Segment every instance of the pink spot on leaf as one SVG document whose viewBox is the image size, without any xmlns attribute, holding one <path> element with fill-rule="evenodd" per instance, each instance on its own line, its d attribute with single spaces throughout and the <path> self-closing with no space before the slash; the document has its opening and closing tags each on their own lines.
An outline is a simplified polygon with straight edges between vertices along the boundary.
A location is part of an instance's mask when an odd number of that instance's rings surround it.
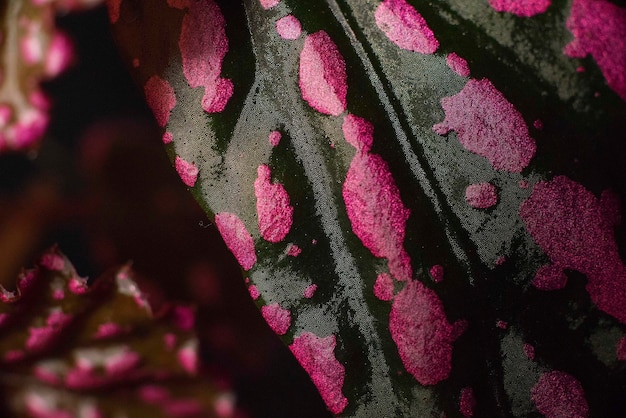
<svg viewBox="0 0 626 418">
<path fill-rule="evenodd" d="M 175 160 L 175 166 L 176 170 L 184 184 L 189 187 L 193 187 L 196 183 L 199 172 L 198 168 L 192 163 L 185 160 L 178 156 L 177 156 Z"/>
<path fill-rule="evenodd" d="M 288 330 L 291 324 L 291 314 L 289 310 L 281 308 L 278 303 L 274 303 L 269 305 L 263 306 L 261 308 L 261 313 L 263 317 L 274 332 L 279 335 L 284 335 Z"/>
<path fill-rule="evenodd" d="M 107 338 L 119 335 L 122 331 L 122 328 L 117 324 L 113 322 L 105 322 L 107 323 L 100 324 L 94 336 L 97 339 Z"/>
<path fill-rule="evenodd" d="M 537 410 L 547 418 L 559 418 L 563 417 L 574 418 L 584 418 L 588 416 L 589 412 L 587 403 L 583 389 L 579 381 L 572 376 L 562 371 L 552 371 L 543 374 L 539 379 L 535 386 L 531 389 L 531 399 L 535 403 Z"/>
<path fill-rule="evenodd" d="M 528 359 L 533 360 L 535 359 L 535 347 L 532 345 L 528 343 L 524 343 L 523 348 L 523 350 L 525 354 Z"/>
<path fill-rule="evenodd" d="M 467 187 L 465 191 L 465 201 L 471 206 L 478 209 L 485 209 L 493 206 L 497 204 L 498 198 L 497 189 L 493 184 L 485 182 L 485 183 L 472 184 Z"/>
<path fill-rule="evenodd" d="M 45 253 L 40 261 L 40 264 L 47 269 L 53 271 L 62 271 L 64 267 L 65 261 L 63 257 L 58 254 L 54 252 Z"/>
<path fill-rule="evenodd" d="M 279 4 L 280 2 L 280 0 L 259 0 L 262 7 L 267 10 L 272 8 Z"/>
<path fill-rule="evenodd" d="M 284 188 L 280 183 L 271 183 L 271 173 L 270 168 L 266 165 L 260 165 L 257 170 L 258 176 L 254 183 L 255 193 L 257 200 L 256 204 L 258 220 L 258 226 L 262 237 L 269 242 L 276 243 L 282 241 L 288 233 L 291 227 L 293 220 L 293 208 L 290 204 L 288 195 Z"/>
<path fill-rule="evenodd" d="M 61 311 L 52 311 L 46 319 L 46 325 L 42 327 L 32 327 L 28 329 L 29 334 L 25 344 L 25 347 L 30 351 L 39 351 L 48 348 L 50 344 L 54 341 L 69 324 L 71 322 L 72 316 L 64 313 Z"/>
<path fill-rule="evenodd" d="M 438 283 L 444 280 L 444 270 L 443 266 L 439 265 L 436 265 L 432 266 L 429 272 L 432 279 L 435 283 Z"/>
<path fill-rule="evenodd" d="M 459 407 L 461 413 L 465 418 L 469 418 L 474 416 L 474 410 L 476 406 L 476 401 L 472 387 L 466 387 L 461 390 L 460 398 Z"/>
<path fill-rule="evenodd" d="M 257 258 L 254 243 L 252 237 L 241 220 L 234 214 L 226 212 L 222 212 L 215 216 L 215 223 L 226 244 L 244 270 L 250 270 L 256 262 Z"/>
<path fill-rule="evenodd" d="M 318 287 L 316 284 L 312 284 L 306 287 L 303 293 L 303 296 L 308 299 L 311 299 L 314 295 L 317 290 L 317 286 Z"/>
<path fill-rule="evenodd" d="M 275 130 L 270 133 L 268 138 L 271 145 L 274 147 L 278 146 L 282 137 L 282 135 L 280 131 Z"/>
<path fill-rule="evenodd" d="M 465 326 L 464 321 L 459 321 L 453 325 L 449 323 L 445 315 L 442 303 L 436 293 L 417 281 L 409 281 L 404 289 L 395 296 L 390 315 L 389 324 L 391 335 L 397 347 L 399 355 L 407 371 L 412 375 L 423 385 L 433 385 L 447 378 L 450 373 L 453 347 L 453 343 L 463 330 Z"/>
<path fill-rule="evenodd" d="M 334 335 L 321 338 L 309 332 L 305 332 L 294 339 L 293 343 L 289 347 L 292 352 L 304 369 L 309 375 L 317 388 L 328 409 L 335 414 L 340 414 L 345 408 L 348 403 L 348 401 L 341 391 L 344 381 L 345 375 L 345 369 L 343 365 L 337 361 L 334 354 L 334 350 L 336 345 L 336 339 Z"/>
<path fill-rule="evenodd" d="M 248 287 L 248 291 L 250 295 L 253 300 L 257 300 L 260 296 L 260 293 L 256 285 L 251 285 Z"/>
<path fill-rule="evenodd" d="M 389 301 L 393 299 L 394 295 L 394 285 L 392 277 L 388 274 L 382 273 L 377 276 L 374 286 L 373 291 L 375 296 L 380 300 L 385 301 Z"/>
<path fill-rule="evenodd" d="M 287 255 L 292 257 L 296 257 L 300 255 L 302 251 L 302 250 L 298 245 L 294 244 L 289 244 L 287 251 Z"/>
<path fill-rule="evenodd" d="M 446 63 L 454 72 L 463 77 L 470 77 L 470 70 L 467 61 L 455 53 L 453 52 L 448 54 L 446 58 Z"/>
<path fill-rule="evenodd" d="M 489 0 L 490 5 L 498 12 L 506 12 L 514 14 L 521 17 L 528 17 L 543 13 L 547 10 L 551 3 L 551 0 Z"/>
<path fill-rule="evenodd" d="M 369 152 L 373 144 L 373 135 L 374 129 L 371 123 L 364 119 L 354 115 L 349 114 L 344 117 L 342 128 L 345 140 L 359 151 L 365 153 Z"/>
<path fill-rule="evenodd" d="M 300 54 L 299 75 L 299 84 L 303 99 L 314 109 L 324 114 L 338 116 L 346 109 L 347 84 L 346 67 L 345 62 L 336 45 L 325 31 L 318 31 L 306 37 L 303 49 Z"/>
<path fill-rule="evenodd" d="M 191 374 L 196 374 L 198 370 L 198 362 L 197 341 L 193 340 L 192 341 L 185 343 L 185 345 L 178 350 L 177 355 L 178 360 L 184 370 Z"/>
<path fill-rule="evenodd" d="M 189 307 L 185 306 L 177 306 L 173 308 L 172 314 L 175 323 L 178 329 L 185 331 L 190 331 L 194 329 L 195 323 L 195 313 L 193 309 Z"/>
<path fill-rule="evenodd" d="M 53 78 L 69 67 L 73 57 L 73 47 L 69 38 L 65 35 L 60 33 L 56 33 L 51 40 L 46 56 L 45 69 L 46 75 Z"/>
<path fill-rule="evenodd" d="M 545 265 L 539 268 L 531 282 L 534 287 L 541 290 L 556 290 L 564 288 L 567 283 L 567 277 L 561 267 L 548 264 L 550 265 Z"/>
<path fill-rule="evenodd" d="M 302 29 L 300 21 L 292 15 L 288 15 L 276 21 L 276 28 L 277 32 L 281 38 L 288 40 L 294 40 L 298 38 L 301 34 Z"/>
<path fill-rule="evenodd" d="M 501 329 L 506 330 L 508 328 L 508 324 L 507 322 L 502 320 L 498 320 L 496 323 L 496 327 L 500 328 Z"/>
<path fill-rule="evenodd" d="M 401 48 L 408 50 L 425 54 L 432 54 L 438 49 L 439 43 L 431 29 L 428 26 L 426 22 L 419 12 L 404 0 L 384 0 L 377 8 L 375 14 L 375 21 L 380 30 L 384 32 L 389 39 Z"/>
<path fill-rule="evenodd" d="M 176 98 L 175 93 L 169 82 L 157 76 L 152 76 L 145 84 L 144 89 L 148 106 L 150 107 L 158 124 L 163 127 L 167 124 L 170 114 L 176 103 Z"/>
<path fill-rule="evenodd" d="M 167 350 L 172 350 L 175 348 L 177 341 L 177 336 L 172 333 L 168 333 L 164 335 L 164 344 Z"/>
<path fill-rule="evenodd" d="M 173 137 L 172 133 L 168 132 L 165 132 L 162 137 L 162 140 L 163 144 L 168 144 L 172 142 L 173 141 Z"/>
<path fill-rule="evenodd" d="M 452 130 L 457 132 L 460 143 L 469 151 L 487 158 L 495 169 L 516 172 L 520 172 L 527 166 L 534 155 L 536 148 L 534 139 L 529 136 L 529 132 L 524 120 L 519 112 L 487 79 L 477 80 L 471 79 L 459 93 L 453 96 L 442 98 L 441 103 L 446 115 L 445 120 L 433 126 L 433 130 L 442 136 Z"/>
<path fill-rule="evenodd" d="M 581 185 L 564 176 L 557 176 L 551 181 L 540 182 L 536 184 L 531 195 L 520 207 L 520 215 L 533 238 L 549 257 L 554 267 L 549 269 L 545 267 L 538 272 L 539 277 L 534 280 L 540 285 L 550 287 L 559 286 L 563 281 L 558 274 L 559 270 L 568 269 L 575 270 L 587 276 L 586 289 L 596 307 L 626 324 L 626 268 L 621 261 L 613 230 L 620 217 L 615 200 L 610 193 L 603 193 L 599 200 Z"/>
</svg>

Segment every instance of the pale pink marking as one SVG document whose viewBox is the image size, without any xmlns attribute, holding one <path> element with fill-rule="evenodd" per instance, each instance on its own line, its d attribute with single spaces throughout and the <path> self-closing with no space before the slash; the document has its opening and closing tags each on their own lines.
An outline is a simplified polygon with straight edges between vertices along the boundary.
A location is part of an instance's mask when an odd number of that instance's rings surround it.
<svg viewBox="0 0 626 418">
<path fill-rule="evenodd" d="M 448 54 L 446 58 L 446 63 L 454 72 L 463 77 L 470 77 L 470 70 L 467 61 L 455 53 L 453 52 Z"/>
<path fill-rule="evenodd" d="M 158 124 L 163 127 L 167 124 L 170 114 L 176 103 L 176 98 L 175 93 L 169 82 L 155 75 L 148 79 L 144 87 L 147 103 L 153 113 Z"/>
<path fill-rule="evenodd" d="M 442 303 L 436 293 L 417 281 L 409 281 L 403 290 L 395 296 L 392 306 L 389 319 L 389 328 L 393 339 L 397 347 L 399 355 L 406 369 L 419 382 L 423 385 L 433 385 L 447 378 L 450 374 L 453 348 L 452 344 L 460 335 L 467 324 L 462 321 L 458 321 L 453 325 L 449 323 L 444 312 Z"/>
<path fill-rule="evenodd" d="M 13 117 L 13 112 L 12 108 L 8 105 L 0 105 L 0 127 L 3 127 L 7 125 L 11 119 L 12 115 Z"/>
<path fill-rule="evenodd" d="M 47 346 L 55 339 L 56 339 L 72 320 L 72 316 L 61 311 L 55 311 L 50 313 L 46 320 L 46 325 L 42 327 L 32 327 L 27 330 L 29 334 L 25 344 L 26 349 L 30 351 L 39 351 L 50 347 Z"/>
<path fill-rule="evenodd" d="M 141 358 L 138 353 L 128 350 L 124 350 L 105 359 L 104 364 L 104 368 L 108 376 L 122 376 L 139 365 Z"/>
<path fill-rule="evenodd" d="M 534 128 L 538 130 L 542 130 L 544 125 L 542 120 L 540 119 L 536 119 L 533 123 Z"/>
<path fill-rule="evenodd" d="M 250 270 L 256 262 L 257 258 L 255 250 L 254 241 L 252 237 L 241 220 L 234 214 L 226 212 L 222 212 L 215 215 L 215 223 L 226 244 L 244 270 Z"/>
<path fill-rule="evenodd" d="M 191 343 L 188 343 L 178 350 L 177 355 L 178 360 L 184 370 L 191 374 L 196 374 L 198 370 L 198 358 L 197 347 L 195 342 Z"/>
<path fill-rule="evenodd" d="M 122 332 L 122 328 L 117 324 L 113 322 L 109 322 L 100 324 L 94 336 L 97 339 L 112 337 L 118 335 Z"/>
<path fill-rule="evenodd" d="M 47 269 L 53 271 L 62 271 L 64 267 L 65 263 L 64 258 L 57 254 L 53 252 L 48 252 L 42 256 L 42 259 L 40 260 L 40 264 Z"/>
<path fill-rule="evenodd" d="M 305 332 L 294 339 L 293 343 L 289 347 L 292 352 L 304 369 L 309 375 L 317 388 L 328 409 L 335 414 L 340 414 L 345 408 L 348 402 L 341 390 L 344 382 L 345 374 L 345 369 L 343 365 L 338 362 L 334 354 L 336 343 L 335 335 L 331 335 L 327 337 L 318 337 L 314 334 L 309 332 Z"/>
<path fill-rule="evenodd" d="M 73 46 L 68 36 L 61 33 L 55 33 L 50 42 L 45 59 L 45 73 L 50 77 L 55 77 L 63 71 L 68 68 L 73 58 Z"/>
<path fill-rule="evenodd" d="M 500 328 L 501 329 L 506 330 L 508 328 L 508 324 L 507 322 L 502 320 L 498 320 L 496 323 L 496 327 Z"/>
<path fill-rule="evenodd" d="M 25 63 L 32 65 L 40 62 L 43 58 L 44 48 L 41 39 L 41 28 L 33 22 L 30 21 L 25 25 L 26 33 L 20 42 L 21 55 Z"/>
<path fill-rule="evenodd" d="M 428 27 L 427 23 L 418 11 L 404 0 L 384 0 L 377 8 L 375 12 L 375 21 L 380 30 L 393 42 L 401 48 L 408 50 L 425 54 L 432 54 L 438 49 L 439 43 L 431 29 Z"/>
<path fill-rule="evenodd" d="M 248 291 L 250 295 L 253 300 L 257 300 L 260 296 L 260 293 L 256 285 L 251 285 L 248 287 Z"/>
<path fill-rule="evenodd" d="M 36 365 L 33 371 L 36 378 L 45 383 L 52 385 L 58 385 L 61 381 L 60 377 L 58 372 L 52 368 L 48 367 L 44 365 Z"/>
<path fill-rule="evenodd" d="M 433 126 L 433 130 L 442 136 L 452 130 L 457 132 L 460 143 L 469 151 L 487 158 L 495 169 L 516 172 L 521 172 L 529 163 L 535 153 L 536 147 L 534 139 L 529 136 L 528 128 L 520 113 L 494 86 L 488 79 L 477 80 L 471 79 L 459 93 L 453 96 L 442 98 L 441 103 L 446 115 L 445 120 Z"/>
<path fill-rule="evenodd" d="M 529 182 L 526 180 L 520 180 L 518 183 L 518 185 L 520 188 L 527 189 L 529 186 Z"/>
<path fill-rule="evenodd" d="M 279 335 L 284 335 L 288 330 L 291 325 L 291 312 L 287 309 L 283 309 L 278 303 L 274 303 L 269 305 L 263 306 L 261 308 L 261 312 L 263 317 L 274 332 Z"/>
<path fill-rule="evenodd" d="M 626 337 L 622 337 L 618 342 L 616 349 L 616 355 L 618 360 L 621 361 L 626 361 Z"/>
<path fill-rule="evenodd" d="M 270 133 L 268 139 L 271 145 L 274 147 L 278 146 L 282 137 L 282 135 L 280 131 L 275 130 Z"/>
<path fill-rule="evenodd" d="M 524 343 L 523 346 L 523 350 L 528 359 L 533 360 L 535 359 L 535 347 L 531 344 L 527 343 Z"/>
<path fill-rule="evenodd" d="M 579 66 L 576 68 L 576 72 L 581 73 L 585 72 L 585 70 L 586 72 L 585 67 L 581 66 Z"/>
<path fill-rule="evenodd" d="M 49 122 L 49 116 L 43 111 L 39 109 L 33 109 L 31 108 L 21 114 L 19 119 L 12 129 L 13 141 L 17 148 L 23 148 L 32 145 L 45 131 Z"/>
<path fill-rule="evenodd" d="M 314 295 L 317 290 L 317 286 L 318 287 L 316 284 L 312 284 L 306 287 L 303 293 L 303 296 L 308 299 L 311 299 Z"/>
<path fill-rule="evenodd" d="M 172 142 L 173 141 L 173 137 L 172 133 L 168 132 L 165 132 L 162 137 L 162 141 L 164 144 L 168 144 Z"/>
<path fill-rule="evenodd" d="M 390 272 L 397 280 L 408 280 L 413 276 L 409 257 L 403 247 L 406 221 L 410 213 L 401 200 L 399 190 L 390 172 L 387 164 L 379 155 L 367 153 L 373 141 L 373 129 L 368 121 L 352 115 L 344 117 L 343 131 L 346 141 L 358 149 L 351 163 L 343 187 L 343 196 L 348 216 L 354 232 L 374 256 L 387 258 Z"/>
<path fill-rule="evenodd" d="M 430 270 L 429 272 L 432 279 L 435 283 L 438 283 L 444 280 L 444 270 L 443 266 L 439 265 L 433 265 Z"/>
<path fill-rule="evenodd" d="M 270 168 L 266 165 L 260 165 L 257 170 L 258 176 L 254 183 L 258 221 L 258 227 L 262 237 L 269 242 L 276 243 L 282 241 L 288 233 L 293 223 L 293 208 L 290 204 L 289 197 L 284 187 L 280 184 L 271 182 L 271 173 Z"/>
<path fill-rule="evenodd" d="M 298 245 L 294 244 L 289 244 L 287 251 L 287 255 L 292 257 L 296 257 L 300 255 L 302 251 L 302 250 Z"/>
<path fill-rule="evenodd" d="M 189 187 L 193 187 L 196 183 L 199 172 L 198 168 L 194 164 L 187 161 L 178 156 L 177 156 L 175 160 L 175 166 L 176 170 L 184 184 Z"/>
<path fill-rule="evenodd" d="M 567 373 L 560 371 L 553 371 L 542 374 L 535 386 L 531 390 L 531 398 L 539 412 L 548 418 L 559 418 L 563 417 L 574 418 L 584 418 L 588 416 L 589 410 L 584 391 L 579 381 Z"/>
<path fill-rule="evenodd" d="M 474 410 L 476 406 L 476 401 L 472 387 L 466 387 L 461 390 L 459 405 L 460 412 L 465 418 L 469 418 L 474 416 Z"/>
<path fill-rule="evenodd" d="M 314 109 L 324 114 L 337 116 L 345 111 L 347 104 L 347 79 L 345 62 L 336 45 L 325 31 L 318 31 L 306 37 L 303 48 L 300 54 L 299 73 L 299 85 L 303 99 Z"/>
<path fill-rule="evenodd" d="M 272 8 L 273 7 L 274 7 L 280 3 L 280 0 L 259 0 L 262 7 L 267 10 Z"/>
<path fill-rule="evenodd" d="M 489 208 L 497 204 L 498 198 L 497 189 L 493 184 L 485 182 L 485 183 L 470 184 L 465 191 L 465 201 L 471 206 L 478 209 L 484 209 Z"/>
<path fill-rule="evenodd" d="M 177 341 L 177 336 L 172 333 L 168 333 L 164 335 L 164 344 L 167 350 L 172 350 L 175 348 Z"/>
<path fill-rule="evenodd" d="M 224 393 L 226 394 L 219 395 L 214 402 L 214 409 L 218 417 L 223 418 L 230 418 L 235 417 L 236 405 L 235 398 L 232 394 Z"/>
<path fill-rule="evenodd" d="M 105 2 L 110 22 L 110 23 L 115 24 L 119 20 L 120 14 L 120 7 L 122 0 L 108 0 Z"/>
<path fill-rule="evenodd" d="M 544 13 L 551 4 L 551 0 L 489 0 L 490 5 L 498 12 L 506 12 L 514 14 L 521 17 L 530 17 L 535 15 Z"/>
<path fill-rule="evenodd" d="M 614 236 L 614 226 L 620 222 L 618 203 L 615 196 L 605 191 L 599 200 L 581 185 L 564 176 L 557 176 L 551 181 L 540 182 L 536 184 L 531 195 L 520 207 L 520 215 L 533 238 L 549 257 L 554 267 L 549 269 L 543 266 L 533 282 L 535 286 L 539 285 L 550 288 L 560 288 L 563 279 L 559 271 L 566 269 L 576 270 L 587 276 L 586 289 L 591 299 L 598 308 L 626 324 L 626 267 L 622 262 Z"/>
<path fill-rule="evenodd" d="M 281 38 L 288 40 L 295 40 L 301 35 L 302 29 L 300 21 L 294 16 L 290 14 L 290 15 L 285 16 L 276 21 L 276 28 L 277 32 Z"/>
<path fill-rule="evenodd" d="M 222 112 L 233 93 L 233 85 L 231 80 L 220 77 L 224 57 L 228 50 L 228 39 L 225 32 L 226 22 L 217 4 L 212 0 L 204 1 L 188 1 L 183 4 L 189 8 L 183 19 L 179 42 L 179 46 L 182 58 L 183 73 L 191 88 L 204 87 L 204 94 L 202 101 L 202 109 L 209 113 Z"/>
<path fill-rule="evenodd" d="M 600 68 L 610 88 L 614 90 L 622 99 L 626 101 L 626 48 L 626 10 L 606 0 L 574 0 L 567 22 L 567 27 L 573 35 L 575 39 L 565 47 L 564 52 L 568 56 L 582 58 L 591 53 Z"/>
<path fill-rule="evenodd" d="M 393 299 L 394 295 L 394 285 L 392 277 L 388 274 L 384 273 L 380 273 L 377 277 L 374 285 L 373 292 L 376 297 L 380 300 L 385 301 L 389 301 Z"/>
</svg>

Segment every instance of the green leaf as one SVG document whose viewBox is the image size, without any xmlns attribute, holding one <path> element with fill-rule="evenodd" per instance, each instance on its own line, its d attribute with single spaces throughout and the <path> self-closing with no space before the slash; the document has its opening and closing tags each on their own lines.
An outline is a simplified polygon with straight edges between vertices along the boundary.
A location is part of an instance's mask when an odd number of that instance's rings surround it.
<svg viewBox="0 0 626 418">
<path fill-rule="evenodd" d="M 626 120 L 623 36 L 626 12 L 608 0 L 564 2 L 440 1 L 221 1 L 203 0 L 133 1 L 109 2 L 115 36 L 163 131 L 163 140 L 182 180 L 210 215 L 244 270 L 248 285 L 267 322 L 283 339 L 311 377 L 331 412 L 348 416 L 558 416 L 615 415 L 623 405 L 626 271 L 620 255 L 625 230 L 619 226 L 619 204 L 624 195 L 623 141 L 619 140 Z"/>
</svg>

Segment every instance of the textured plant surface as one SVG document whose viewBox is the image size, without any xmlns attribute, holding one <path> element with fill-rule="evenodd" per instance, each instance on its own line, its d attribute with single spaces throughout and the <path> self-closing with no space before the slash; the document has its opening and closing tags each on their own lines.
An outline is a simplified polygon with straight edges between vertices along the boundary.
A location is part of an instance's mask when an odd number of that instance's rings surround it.
<svg viewBox="0 0 626 418">
<path fill-rule="evenodd" d="M 318 388 L 330 411 L 347 416 L 618 416 L 625 408 L 626 268 L 622 262 L 624 233 L 619 208 L 625 194 L 623 132 L 626 119 L 626 10 L 609 0 L 537 1 L 301 1 L 125 1 L 107 2 L 118 42 L 144 91 L 179 175 L 209 213 L 244 271 L 249 290 L 270 326 L 284 340 Z"/>
<path fill-rule="evenodd" d="M 79 417 L 156 416 L 173 417 L 233 416 L 233 395 L 216 390 L 199 372 L 198 342 L 194 332 L 194 311 L 183 305 L 162 304 L 155 312 L 154 305 L 140 289 L 129 265 L 112 271 L 90 284 L 78 275 L 68 260 L 56 248 L 45 253 L 34 269 L 25 271 L 20 275 L 15 291 L 0 288 L 0 357 L 2 365 L 0 380 L 8 408 L 19 416 L 44 417 Z"/>
</svg>

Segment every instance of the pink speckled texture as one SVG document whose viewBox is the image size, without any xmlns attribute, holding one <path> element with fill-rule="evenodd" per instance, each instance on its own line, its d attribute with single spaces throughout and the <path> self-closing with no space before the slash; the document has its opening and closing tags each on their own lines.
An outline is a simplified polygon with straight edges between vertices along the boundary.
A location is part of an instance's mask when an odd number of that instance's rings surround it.
<svg viewBox="0 0 626 418">
<path fill-rule="evenodd" d="M 276 28 L 277 32 L 281 38 L 288 40 L 294 40 L 298 38 L 301 34 L 302 30 L 300 21 L 296 17 L 292 15 L 288 15 L 283 17 L 276 21 Z"/>
<path fill-rule="evenodd" d="M 258 227 L 262 237 L 269 242 L 276 243 L 282 241 L 289 232 L 293 222 L 293 208 L 290 204 L 289 196 L 284 188 L 280 183 L 271 183 L 271 169 L 266 165 L 260 165 L 257 170 L 258 176 L 254 183 L 258 223 Z"/>
<path fill-rule="evenodd" d="M 267 10 L 272 8 L 273 7 L 274 7 L 280 3 L 280 0 L 259 0 L 260 3 L 263 8 Z"/>
<path fill-rule="evenodd" d="M 626 10 L 606 0 L 573 0 L 571 11 L 566 24 L 575 39 L 565 47 L 564 52 L 568 56 L 581 58 L 591 54 L 600 68 L 610 88 L 614 90 L 626 102 Z"/>
<path fill-rule="evenodd" d="M 48 348 L 48 346 L 53 340 L 57 338 L 64 329 L 66 329 L 72 320 L 72 316 L 61 311 L 53 311 L 48 315 L 45 326 L 39 327 L 32 327 L 28 329 L 28 337 L 25 343 L 26 349 L 33 352 Z"/>
<path fill-rule="evenodd" d="M 459 407 L 460 412 L 465 418 L 469 418 L 474 416 L 474 410 L 476 406 L 476 401 L 472 387 L 466 387 L 461 390 L 460 396 Z"/>
<path fill-rule="evenodd" d="M 459 93 L 453 96 L 442 98 L 441 103 L 446 115 L 445 120 L 433 126 L 433 130 L 442 136 L 452 130 L 456 131 L 461 145 L 469 151 L 487 158 L 491 163 L 494 169 L 515 172 L 521 172 L 529 163 L 535 153 L 536 147 L 534 139 L 529 136 L 528 128 L 520 113 L 495 87 L 488 79 L 475 80 L 471 79 Z"/>
<path fill-rule="evenodd" d="M 553 277 L 557 269 L 569 269 L 578 271 L 587 276 L 586 289 L 592 301 L 598 308 L 626 324 L 626 266 L 622 263 L 612 228 L 621 220 L 614 195 L 605 192 L 599 200 L 581 185 L 564 176 L 557 176 L 553 180 L 536 183 L 531 196 L 520 206 L 520 215 L 533 238 L 548 256 L 555 267 L 550 273 Z"/>
<path fill-rule="evenodd" d="M 569 374 L 561 371 L 553 371 L 542 374 L 535 386 L 531 390 L 531 398 L 539 412 L 547 418 L 586 418 L 589 414 L 588 407 L 584 391 L 579 381 Z"/>
<path fill-rule="evenodd" d="M 347 104 L 347 79 L 345 62 L 336 45 L 325 31 L 318 31 L 306 37 L 303 48 L 300 54 L 299 71 L 299 85 L 303 99 L 314 109 L 323 114 L 337 116 L 345 111 Z"/>
<path fill-rule="evenodd" d="M 163 127 L 167 124 L 171 111 L 176 106 L 176 98 L 174 90 L 167 81 L 157 76 L 152 76 L 145 84 L 144 89 L 148 106 L 150 107 L 158 124 Z"/>
<path fill-rule="evenodd" d="M 175 166 L 176 170 L 184 184 L 189 187 L 193 187 L 196 183 L 199 172 L 198 168 L 192 163 L 185 160 L 178 156 L 177 156 L 175 160 Z"/>
<path fill-rule="evenodd" d="M 287 309 L 283 309 L 278 303 L 274 303 L 269 305 L 263 306 L 261 308 L 261 313 L 263 317 L 274 332 L 279 335 L 285 335 L 291 325 L 291 312 Z"/>
<path fill-rule="evenodd" d="M 186 306 L 175 306 L 172 311 L 172 316 L 175 324 L 180 330 L 187 331 L 192 331 L 195 326 L 195 314 L 194 310 L 190 307 Z"/>
<path fill-rule="evenodd" d="M 433 265 L 429 271 L 429 273 L 433 281 L 436 283 L 442 282 L 444 278 L 444 270 L 443 266 L 439 265 Z"/>
<path fill-rule="evenodd" d="M 388 274 L 382 273 L 377 276 L 373 289 L 373 294 L 380 300 L 385 301 L 389 301 L 393 299 L 394 295 L 394 285 L 392 277 Z"/>
<path fill-rule="evenodd" d="M 253 300 L 257 300 L 260 296 L 260 293 L 256 285 L 251 285 L 248 287 L 248 291 L 250 295 L 250 296 Z"/>
<path fill-rule="evenodd" d="M 120 325 L 113 322 L 105 322 L 107 323 L 100 324 L 95 334 L 94 333 L 94 338 L 99 339 L 108 338 L 119 335 L 122 331 Z"/>
<path fill-rule="evenodd" d="M 508 324 L 507 322 L 502 320 L 498 320 L 496 323 L 496 327 L 498 327 L 500 329 L 506 330 L 508 328 Z"/>
<path fill-rule="evenodd" d="M 483 182 L 485 183 L 470 184 L 465 191 L 465 200 L 470 206 L 479 209 L 485 209 L 496 205 L 498 200 L 497 188 L 491 183 Z"/>
<path fill-rule="evenodd" d="M 282 137 L 282 135 L 280 131 L 275 130 L 270 133 L 268 137 L 269 143 L 274 147 L 278 146 Z"/>
<path fill-rule="evenodd" d="M 74 54 L 72 42 L 70 40 L 67 36 L 61 33 L 55 33 L 51 39 L 45 59 L 45 72 L 47 76 L 54 77 L 58 75 L 70 66 Z"/>
<path fill-rule="evenodd" d="M 344 382 L 345 374 L 345 367 L 335 358 L 334 351 L 336 344 L 336 339 L 334 335 L 326 337 L 319 337 L 312 333 L 305 332 L 295 338 L 293 342 L 289 347 L 292 352 L 304 369 L 310 376 L 312 380 L 329 410 L 335 414 L 339 414 L 344 410 L 348 403 L 347 399 L 343 394 L 341 390 Z"/>
<path fill-rule="evenodd" d="M 314 296 L 318 286 L 316 284 L 312 284 L 308 286 L 307 286 L 303 292 L 304 299 L 305 298 L 310 299 Z"/>
<path fill-rule="evenodd" d="M 528 343 L 524 343 L 523 345 L 523 349 L 524 353 L 528 359 L 533 360 L 535 359 L 535 349 L 533 345 Z"/>
<path fill-rule="evenodd" d="M 162 137 L 162 140 L 163 144 L 169 144 L 173 141 L 173 137 L 172 133 L 169 132 L 165 132 Z"/>
<path fill-rule="evenodd" d="M 197 345 L 194 343 L 186 343 L 183 347 L 178 350 L 177 355 L 178 360 L 181 365 L 188 373 L 193 374 L 197 373 L 199 360 L 198 359 Z"/>
<path fill-rule="evenodd" d="M 241 220 L 234 214 L 226 212 L 222 212 L 215 215 L 215 223 L 220 233 L 226 244 L 244 270 L 250 270 L 255 264 L 257 259 L 254 242 L 252 237 Z"/>
<path fill-rule="evenodd" d="M 293 257 L 298 257 L 302 252 L 302 250 L 298 245 L 294 244 L 290 244 L 288 247 L 287 251 L 287 255 Z"/>
<path fill-rule="evenodd" d="M 616 349 L 616 356 L 619 361 L 626 361 L 626 337 L 622 337 L 618 342 Z"/>
<path fill-rule="evenodd" d="M 470 77 L 470 70 L 467 61 L 454 52 L 451 53 L 446 56 L 446 63 L 454 72 L 463 77 Z"/>
<path fill-rule="evenodd" d="M 40 265 L 51 271 L 62 271 L 65 264 L 65 259 L 58 254 L 54 252 L 48 252 L 42 256 L 40 261 Z"/>
<path fill-rule="evenodd" d="M 374 256 L 387 258 L 390 272 L 396 280 L 409 280 L 412 276 L 412 269 L 410 259 L 403 247 L 406 222 L 410 213 L 401 200 L 399 190 L 391 174 L 387 164 L 379 155 L 367 153 L 373 140 L 373 130 L 370 123 L 361 118 L 350 116 L 344 119 L 343 132 L 347 142 L 357 147 L 357 151 L 350 165 L 343 187 L 343 196 L 348 216 L 354 232 Z"/>
<path fill-rule="evenodd" d="M 536 288 L 542 290 L 556 290 L 564 288 L 567 283 L 567 276 L 561 267 L 549 264 L 543 266 L 538 269 L 531 283 Z"/>
<path fill-rule="evenodd" d="M 389 328 L 393 339 L 397 347 L 399 355 L 406 369 L 419 382 L 423 385 L 433 385 L 445 379 L 449 376 L 452 366 L 452 359 L 453 343 L 463 330 L 464 325 L 462 321 L 458 321 L 453 325 L 448 322 L 441 301 L 435 292 L 417 281 L 410 281 L 402 291 L 395 296 L 389 318 Z"/>
<path fill-rule="evenodd" d="M 179 42 L 179 46 L 182 58 L 183 73 L 191 88 L 204 87 L 204 94 L 202 101 L 202 109 L 209 113 L 215 113 L 223 111 L 233 93 L 233 84 L 231 80 L 220 77 L 224 57 L 228 50 L 228 39 L 225 32 L 226 22 L 217 4 L 212 0 L 203 1 L 187 1 L 188 10 L 183 19 Z"/>
<path fill-rule="evenodd" d="M 401 48 L 404 49 L 425 54 L 432 54 L 438 49 L 439 43 L 431 29 L 428 27 L 427 23 L 418 11 L 404 0 L 384 0 L 377 8 L 375 12 L 375 21 L 380 30 L 393 42 Z"/>
<path fill-rule="evenodd" d="M 506 12 L 514 14 L 521 17 L 530 17 L 545 12 L 551 4 L 551 0 L 489 0 L 489 4 L 498 12 Z"/>
</svg>

